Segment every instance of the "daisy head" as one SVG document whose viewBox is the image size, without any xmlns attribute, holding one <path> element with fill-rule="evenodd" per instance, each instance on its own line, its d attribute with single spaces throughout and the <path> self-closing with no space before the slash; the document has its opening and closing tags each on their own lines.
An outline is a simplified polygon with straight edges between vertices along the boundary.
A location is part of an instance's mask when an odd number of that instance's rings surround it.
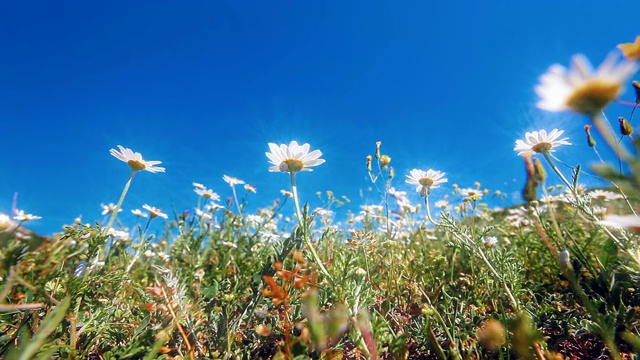
<svg viewBox="0 0 640 360">
<path fill-rule="evenodd" d="M 168 219 L 168 215 L 162 212 L 162 210 L 158 208 L 145 204 L 144 203 L 143 208 L 148 211 L 149 211 L 150 218 L 152 219 L 156 217 L 161 217 L 165 219 L 165 220 Z"/>
<path fill-rule="evenodd" d="M 563 130 L 554 129 L 549 134 L 544 130 L 529 132 L 525 133 L 525 140 L 516 139 L 516 146 L 514 147 L 514 151 L 518 152 L 518 155 L 530 155 L 534 153 L 547 153 L 554 152 L 556 147 L 563 145 L 572 145 L 567 141 L 568 138 L 559 139 L 564 132 Z"/>
<path fill-rule="evenodd" d="M 154 166 L 161 164 L 161 161 L 145 161 L 140 153 L 134 151 L 128 148 L 118 145 L 119 151 L 112 148 L 110 151 L 111 155 L 124 162 L 127 163 L 133 172 L 144 170 L 154 173 L 159 172 L 165 172 L 165 168 Z"/>
<path fill-rule="evenodd" d="M 448 179 L 444 178 L 445 174 L 444 172 L 434 170 L 430 169 L 426 171 L 421 170 L 417 169 L 410 170 L 410 175 L 406 175 L 406 182 L 413 185 L 416 185 L 416 191 L 420 193 L 421 196 L 425 197 L 429 195 L 431 189 L 439 187 L 439 185 L 448 181 Z"/>
<path fill-rule="evenodd" d="M 325 162 L 325 160 L 319 157 L 323 155 L 320 150 L 315 150 L 309 153 L 310 145 L 308 144 L 298 145 L 297 141 L 292 141 L 289 145 L 283 144 L 278 145 L 274 143 L 270 143 L 268 144 L 270 151 L 265 153 L 272 165 L 269 169 L 270 172 L 284 172 L 295 173 L 299 171 L 312 171 L 311 167 L 319 165 Z"/>
<path fill-rule="evenodd" d="M 223 175 L 223 179 L 227 184 L 228 182 L 229 186 L 233 187 L 236 185 L 245 184 L 245 182 L 244 181 L 237 178 L 226 175 Z"/>
<path fill-rule="evenodd" d="M 615 99 L 622 93 L 624 84 L 638 69 L 638 63 L 626 61 L 618 62 L 618 55 L 612 52 L 594 72 L 588 59 L 582 55 L 576 55 L 572 57 L 571 67 L 568 69 L 561 65 L 557 64 L 552 65 L 547 72 L 540 77 L 540 84 L 534 88 L 541 99 L 537 104 L 538 108 L 549 111 L 562 111 L 571 110 L 575 112 L 590 115 L 594 115 L 598 113 L 608 104 Z"/>
</svg>

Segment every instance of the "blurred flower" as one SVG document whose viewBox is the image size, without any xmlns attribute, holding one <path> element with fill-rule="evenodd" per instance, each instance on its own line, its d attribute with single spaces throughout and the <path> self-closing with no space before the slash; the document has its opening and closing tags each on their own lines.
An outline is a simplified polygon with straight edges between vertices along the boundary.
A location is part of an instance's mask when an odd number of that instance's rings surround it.
<svg viewBox="0 0 640 360">
<path fill-rule="evenodd" d="M 191 184 L 193 185 L 195 189 L 204 189 L 206 188 L 203 184 L 194 182 Z"/>
<path fill-rule="evenodd" d="M 297 141 L 293 141 L 288 145 L 284 144 L 278 145 L 274 143 L 269 143 L 270 152 L 266 152 L 265 154 L 269 159 L 272 165 L 269 169 L 270 172 L 285 172 L 294 173 L 300 171 L 313 171 L 309 167 L 318 166 L 326 161 L 323 159 L 319 159 L 322 154 L 320 150 L 315 150 L 309 153 L 310 145 L 308 144 L 298 145 Z"/>
<path fill-rule="evenodd" d="M 133 214 L 139 218 L 143 217 L 147 217 L 148 215 L 140 210 L 141 209 L 133 209 L 135 210 L 131 210 L 132 214 Z"/>
<path fill-rule="evenodd" d="M 234 177 L 231 177 L 227 175 L 223 175 L 223 180 L 228 183 L 231 187 L 234 187 L 236 185 L 245 184 L 245 182 L 244 181 Z"/>
<path fill-rule="evenodd" d="M 462 196 L 472 198 L 473 200 L 477 200 L 481 199 L 483 195 L 483 191 L 478 189 L 472 188 L 463 188 L 465 189 L 460 189 L 460 192 Z"/>
<path fill-rule="evenodd" d="M 168 215 L 162 212 L 162 210 L 146 204 L 144 204 L 143 207 L 145 210 L 149 211 L 150 217 L 152 219 L 156 217 L 161 217 L 165 219 L 168 219 Z"/>
<path fill-rule="evenodd" d="M 254 194 L 257 193 L 256 185 L 246 184 L 245 183 L 244 188 L 247 192 L 254 193 Z"/>
<path fill-rule="evenodd" d="M 285 190 L 281 190 L 281 194 L 286 197 L 291 197 L 293 196 L 292 192 Z"/>
<path fill-rule="evenodd" d="M 102 209 L 103 207 L 102 215 L 105 215 L 114 213 L 116 210 L 116 205 L 112 203 L 110 203 L 107 205 L 101 204 Z M 123 210 L 120 208 L 116 211 L 120 212 Z"/>
<path fill-rule="evenodd" d="M 619 200 L 624 198 L 621 194 L 615 193 L 611 191 L 608 191 L 597 189 L 589 192 L 588 194 L 591 198 L 599 200 L 608 201 Z"/>
<path fill-rule="evenodd" d="M 12 224 L 12 223 L 8 215 L 1 213 L 0 214 L 0 231 L 3 231 L 9 228 Z"/>
<path fill-rule="evenodd" d="M 24 222 L 32 220 L 37 220 L 42 218 L 43 217 L 33 215 L 31 214 L 25 214 L 23 210 L 19 210 L 15 216 L 12 218 L 17 221 Z"/>
<path fill-rule="evenodd" d="M 514 147 L 514 151 L 518 151 L 518 155 L 529 155 L 533 153 L 549 153 L 555 151 L 554 147 L 565 145 L 572 145 L 567 140 L 569 138 L 557 139 L 565 132 L 562 130 L 554 129 L 549 134 L 544 130 L 529 132 L 525 133 L 525 140 L 516 139 L 516 146 Z"/>
<path fill-rule="evenodd" d="M 220 200 L 220 196 L 216 193 L 210 189 L 202 188 L 196 188 L 194 191 L 199 195 L 204 197 L 206 199 L 210 199 L 214 201 L 218 201 Z"/>
<path fill-rule="evenodd" d="M 637 36 L 634 43 L 624 43 L 620 44 L 617 46 L 622 52 L 627 59 L 632 61 L 635 60 L 639 60 L 640 58 L 640 36 Z"/>
<path fill-rule="evenodd" d="M 134 151 L 128 148 L 125 148 L 118 144 L 119 151 L 114 149 L 110 149 L 110 153 L 115 157 L 120 160 L 127 163 L 131 169 L 135 172 L 142 170 L 145 170 L 153 173 L 160 172 L 165 172 L 165 168 L 161 167 L 154 166 L 163 163 L 160 161 L 145 161 L 140 153 Z"/>
<path fill-rule="evenodd" d="M 559 111 L 572 110 L 578 113 L 593 115 L 598 113 L 609 103 L 619 96 L 623 89 L 623 84 L 638 70 L 638 64 L 626 61 L 617 64 L 618 55 L 611 52 L 594 73 L 588 59 L 582 55 L 573 55 L 571 67 L 568 71 L 564 66 L 557 64 L 552 65 L 546 73 L 540 77 L 540 84 L 534 89 L 541 99 L 537 104 L 538 108 L 549 111 Z"/>
<path fill-rule="evenodd" d="M 496 245 L 498 241 L 498 238 L 494 236 L 490 236 L 488 237 L 483 237 L 482 240 L 483 244 L 488 247 Z"/>
<path fill-rule="evenodd" d="M 612 214 L 607 216 L 602 220 L 597 223 L 606 226 L 627 229 L 635 231 L 640 231 L 640 217 L 633 215 L 618 215 Z"/>
<path fill-rule="evenodd" d="M 447 178 L 443 178 L 446 173 L 429 169 L 425 171 L 417 169 L 410 170 L 410 175 L 406 175 L 406 182 L 413 185 L 417 185 L 416 190 L 422 197 L 429 195 L 431 188 L 438 188 L 440 184 L 447 182 L 448 180 Z"/>
</svg>

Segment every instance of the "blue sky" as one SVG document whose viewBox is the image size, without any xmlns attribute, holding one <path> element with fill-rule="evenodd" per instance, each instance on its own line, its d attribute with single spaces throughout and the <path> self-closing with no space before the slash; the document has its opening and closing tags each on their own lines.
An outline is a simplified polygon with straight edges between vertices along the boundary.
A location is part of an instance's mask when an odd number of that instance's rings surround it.
<svg viewBox="0 0 640 360">
<path fill-rule="evenodd" d="M 370 185 L 363 160 L 380 139 L 396 170 L 395 187 L 412 192 L 403 177 L 413 168 L 445 170 L 450 183 L 434 192 L 434 198 L 449 193 L 454 182 L 465 188 L 477 181 L 490 188 L 518 194 L 524 182 L 523 164 L 513 151 L 514 142 L 530 130 L 563 128 L 575 146 L 558 150 L 558 157 L 570 164 L 591 164 L 596 158 L 585 145 L 582 129 L 587 120 L 570 114 L 548 114 L 535 109 L 536 96 L 533 91 L 539 77 L 553 62 L 568 65 L 571 55 L 582 52 L 597 66 L 618 43 L 632 41 L 639 32 L 633 14 L 640 14 L 640 4 L 635 1 L 462 1 L 440 2 L 414 1 L 203 1 L 162 1 L 56 2 L 52 1 L 6 2 L 0 5 L 0 118 L 3 124 L 0 169 L 0 212 L 10 212 L 14 193 L 18 193 L 18 208 L 44 217 L 29 226 L 37 231 L 50 234 L 79 215 L 86 221 L 102 220 L 100 203 L 116 202 L 128 175 L 128 167 L 108 154 L 118 143 L 142 153 L 147 160 L 162 160 L 166 174 L 138 173 L 124 205 L 125 213 L 146 203 L 168 210 L 193 208 L 198 200 L 190 183 L 201 182 L 225 197 L 232 194 L 221 178 L 224 173 L 257 185 L 258 194 L 249 198 L 251 207 L 268 206 L 288 184 L 287 175 L 267 172 L 267 142 L 307 142 L 323 152 L 326 163 L 298 177 L 303 200 L 319 207 L 314 192 L 329 190 L 352 199 L 354 206 L 379 202 L 375 195 L 359 196 Z M 612 116 L 626 115 L 629 109 L 612 107 Z"/>
</svg>

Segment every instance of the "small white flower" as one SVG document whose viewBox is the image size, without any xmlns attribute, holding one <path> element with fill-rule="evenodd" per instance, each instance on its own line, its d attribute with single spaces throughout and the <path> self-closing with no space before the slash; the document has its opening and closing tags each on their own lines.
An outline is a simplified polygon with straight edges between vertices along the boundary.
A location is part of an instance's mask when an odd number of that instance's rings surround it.
<svg viewBox="0 0 640 360">
<path fill-rule="evenodd" d="M 12 218 L 17 221 L 24 222 L 28 221 L 41 219 L 43 217 L 33 215 L 31 214 L 26 214 L 23 210 L 19 210 L 15 216 Z"/>
<path fill-rule="evenodd" d="M 147 217 L 148 215 L 140 210 L 141 209 L 133 209 L 135 210 L 131 210 L 132 214 L 139 218 L 143 217 Z"/>
<path fill-rule="evenodd" d="M 410 170 L 410 175 L 406 175 L 406 182 L 413 185 L 417 185 L 416 190 L 422 197 L 429 195 L 431 188 L 438 188 L 440 184 L 447 182 L 448 178 L 444 178 L 445 174 L 444 172 L 429 169 L 425 171 L 417 169 Z"/>
<path fill-rule="evenodd" d="M 114 149 L 110 149 L 110 153 L 115 157 L 120 160 L 128 164 L 132 171 L 136 172 L 141 170 L 145 170 L 154 173 L 161 172 L 165 172 L 165 168 L 154 166 L 161 164 L 161 161 L 145 161 L 140 153 L 134 151 L 128 148 L 125 148 L 118 144 L 119 151 Z"/>
<path fill-rule="evenodd" d="M 589 191 L 588 195 L 592 198 L 597 200 L 608 201 L 620 200 L 624 198 L 621 194 L 615 193 L 611 191 L 607 191 L 599 189 Z"/>
<path fill-rule="evenodd" d="M 473 188 L 463 188 L 465 189 L 460 189 L 460 192 L 462 196 L 471 198 L 476 199 L 481 199 L 483 195 L 483 191 Z"/>
<path fill-rule="evenodd" d="M 618 64 L 618 55 L 611 52 L 595 72 L 587 58 L 582 55 L 576 55 L 572 57 L 571 69 L 567 70 L 564 66 L 557 64 L 552 65 L 546 73 L 540 77 L 540 84 L 534 89 L 541 99 L 537 104 L 538 108 L 549 111 L 562 111 L 571 110 L 575 112 L 590 115 L 597 114 L 608 104 L 619 96 L 623 90 L 623 86 L 638 69 L 638 64 L 634 62 L 623 61 Z"/>
<path fill-rule="evenodd" d="M 607 216 L 602 220 L 597 223 L 606 226 L 627 229 L 635 231 L 640 231 L 640 217 L 633 215 L 618 215 L 612 214 Z"/>
<path fill-rule="evenodd" d="M 257 193 L 256 185 L 246 184 L 245 183 L 244 188 L 247 192 L 254 193 L 254 194 Z"/>
<path fill-rule="evenodd" d="M 144 257 L 147 258 L 151 258 L 157 255 L 156 254 L 156 253 L 150 250 L 146 250 L 143 254 Z"/>
<path fill-rule="evenodd" d="M 210 189 L 202 188 L 196 188 L 194 191 L 199 195 L 204 197 L 205 199 L 209 199 L 214 201 L 218 201 L 220 200 L 220 196 L 216 193 Z"/>
<path fill-rule="evenodd" d="M 320 158 L 323 153 L 319 150 L 315 150 L 309 153 L 310 145 L 306 143 L 300 146 L 296 141 L 292 141 L 289 145 L 284 144 L 278 145 L 274 143 L 270 143 L 268 144 L 270 151 L 265 153 L 272 165 L 269 169 L 270 172 L 285 172 L 294 173 L 300 171 L 312 171 L 311 167 L 319 165 L 325 162 L 325 160 Z"/>
<path fill-rule="evenodd" d="M 168 215 L 164 213 L 163 213 L 161 209 L 150 206 L 151 205 L 144 204 L 143 207 L 145 210 L 149 211 L 150 217 L 152 219 L 156 217 L 161 217 L 165 219 L 168 219 Z"/>
<path fill-rule="evenodd" d="M 110 203 L 107 205 L 101 204 L 102 209 L 103 207 L 102 215 L 105 215 L 114 213 L 116 210 L 116 205 L 112 203 Z M 120 212 L 122 211 L 121 207 L 119 210 L 118 208 L 118 212 Z"/>
<path fill-rule="evenodd" d="M 525 140 L 516 139 L 516 146 L 514 147 L 514 151 L 518 151 L 518 155 L 530 155 L 534 153 L 547 153 L 554 152 L 556 147 L 563 145 L 571 145 L 568 141 L 568 138 L 558 139 L 564 132 L 563 130 L 554 129 L 549 134 L 544 130 L 529 132 L 525 133 Z"/>
<path fill-rule="evenodd" d="M 484 245 L 488 247 L 496 245 L 498 241 L 498 238 L 494 236 L 491 236 L 487 237 L 481 238 Z"/>
<path fill-rule="evenodd" d="M 245 184 L 245 182 L 244 181 L 237 178 L 226 175 L 223 175 L 223 180 L 228 183 L 231 187 L 234 187 L 236 185 Z"/>
<path fill-rule="evenodd" d="M 7 229 L 11 226 L 12 226 L 12 222 L 8 215 L 1 213 L 0 214 L 0 231 L 3 231 Z"/>
<path fill-rule="evenodd" d="M 281 194 L 286 197 L 292 197 L 293 195 L 293 193 L 289 191 L 285 190 L 281 190 Z"/>
</svg>

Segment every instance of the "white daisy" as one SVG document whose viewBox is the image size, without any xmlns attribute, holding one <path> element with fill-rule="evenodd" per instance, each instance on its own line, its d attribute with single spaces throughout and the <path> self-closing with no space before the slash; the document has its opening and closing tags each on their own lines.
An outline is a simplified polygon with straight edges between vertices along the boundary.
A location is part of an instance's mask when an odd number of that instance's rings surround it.
<svg viewBox="0 0 640 360">
<path fill-rule="evenodd" d="M 103 207 L 102 215 L 105 215 L 114 213 L 116 210 L 116 205 L 112 203 L 110 203 L 107 205 L 101 204 L 102 209 Z M 122 210 L 121 208 L 116 211 L 121 212 Z"/>
<path fill-rule="evenodd" d="M 623 196 L 621 194 L 615 193 L 611 191 L 607 191 L 599 189 L 596 189 L 589 192 L 588 195 L 593 199 L 601 200 L 606 201 L 610 201 L 623 199 Z"/>
<path fill-rule="evenodd" d="M 554 152 L 556 147 L 563 145 L 571 145 L 566 137 L 561 139 L 557 139 L 564 133 L 564 130 L 553 129 L 549 134 L 544 130 L 529 132 L 525 133 L 525 140 L 516 139 L 516 146 L 514 147 L 514 151 L 518 151 L 518 155 L 529 155 L 535 153 L 547 153 Z"/>
<path fill-rule="evenodd" d="M 309 153 L 310 145 L 308 144 L 298 145 L 297 141 L 293 141 L 288 145 L 284 144 L 278 145 L 274 143 L 269 143 L 270 152 L 266 152 L 265 154 L 269 159 L 272 165 L 269 169 L 270 172 L 285 172 L 294 173 L 300 171 L 313 171 L 309 167 L 317 166 L 325 162 L 325 160 L 320 158 L 323 153 L 319 150 L 315 150 Z"/>
<path fill-rule="evenodd" d="M 110 149 L 111 155 L 124 162 L 128 164 L 131 169 L 135 172 L 142 170 L 145 170 L 153 173 L 160 172 L 165 172 L 165 167 L 158 167 L 154 166 L 163 163 L 160 161 L 145 161 L 140 153 L 134 151 L 128 148 L 125 148 L 118 144 L 119 151 L 114 149 Z"/>
<path fill-rule="evenodd" d="M 538 108 L 549 111 L 559 111 L 572 110 L 576 112 L 591 115 L 597 114 L 609 103 L 618 97 L 622 92 L 624 83 L 638 70 L 638 64 L 633 62 L 625 61 L 618 63 L 618 54 L 611 52 L 595 72 L 587 58 L 579 54 L 572 57 L 571 67 L 567 70 L 564 66 L 557 64 L 552 65 L 547 72 L 540 77 L 540 84 L 534 89 L 541 99 L 537 104 Z"/>
<path fill-rule="evenodd" d="M 448 180 L 447 178 L 443 178 L 446 174 L 443 172 L 430 169 L 426 171 L 416 169 L 410 170 L 410 175 L 406 175 L 406 182 L 413 185 L 417 185 L 416 190 L 422 196 L 427 196 L 432 188 L 438 188 L 440 184 L 447 182 Z"/>
<path fill-rule="evenodd" d="M 162 210 L 146 204 L 144 204 L 143 207 L 145 210 L 149 211 L 150 217 L 152 219 L 155 217 L 161 217 L 165 219 L 168 219 L 168 215 L 162 212 Z"/>
<path fill-rule="evenodd" d="M 214 201 L 218 201 L 220 200 L 220 196 L 216 193 L 210 189 L 204 188 L 197 188 L 193 190 L 199 195 L 204 197 L 205 199 L 209 199 Z"/>
<path fill-rule="evenodd" d="M 232 187 L 236 185 L 242 184 L 246 184 L 245 183 L 244 181 L 237 178 L 226 175 L 223 175 L 223 180 L 229 184 Z"/>
<path fill-rule="evenodd" d="M 26 214 L 23 210 L 19 210 L 13 218 L 13 219 L 17 221 L 24 222 L 28 221 L 41 219 L 43 217 L 33 215 L 31 214 Z"/>
<path fill-rule="evenodd" d="M 602 220 L 598 222 L 599 224 L 610 227 L 620 228 L 627 229 L 635 231 L 640 231 L 640 217 L 633 215 L 618 215 L 612 214 L 607 216 Z"/>
</svg>

